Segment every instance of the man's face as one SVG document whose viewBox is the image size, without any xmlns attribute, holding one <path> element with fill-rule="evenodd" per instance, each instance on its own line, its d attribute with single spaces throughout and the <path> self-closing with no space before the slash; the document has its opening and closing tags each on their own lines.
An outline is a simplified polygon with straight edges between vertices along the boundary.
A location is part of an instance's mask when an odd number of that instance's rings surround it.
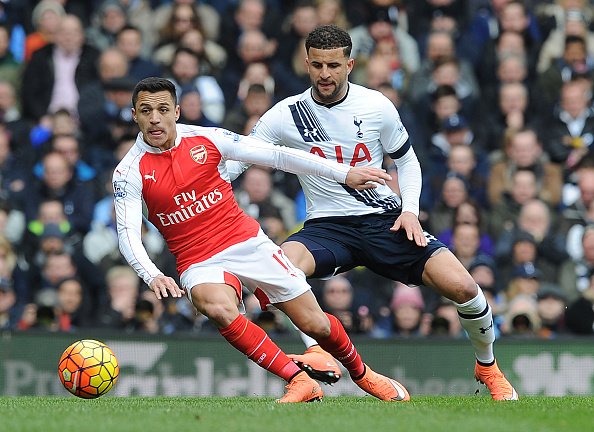
<svg viewBox="0 0 594 432">
<path fill-rule="evenodd" d="M 352 70 L 354 63 L 354 59 L 348 59 L 344 54 L 343 48 L 338 48 L 327 50 L 310 48 L 306 60 L 310 77 L 311 83 L 315 98 L 324 103 L 329 103 L 334 102 L 343 97 L 346 92 L 346 85 L 348 76 Z"/>
<path fill-rule="evenodd" d="M 60 29 L 58 32 L 56 39 L 56 43 L 67 52 L 70 53 L 77 51 L 83 46 L 84 40 L 84 34 L 80 20 L 73 16 L 67 16 L 61 19 Z"/>
<path fill-rule="evenodd" d="M 144 141 L 151 146 L 156 147 L 164 151 L 174 147 L 176 136 L 176 121 L 179 119 L 180 111 L 179 105 L 175 105 L 172 95 L 166 91 L 160 91 L 155 93 L 151 93 L 146 91 L 140 91 L 135 106 L 132 110 L 134 120 L 138 123 L 140 129 L 143 134 Z"/>
</svg>

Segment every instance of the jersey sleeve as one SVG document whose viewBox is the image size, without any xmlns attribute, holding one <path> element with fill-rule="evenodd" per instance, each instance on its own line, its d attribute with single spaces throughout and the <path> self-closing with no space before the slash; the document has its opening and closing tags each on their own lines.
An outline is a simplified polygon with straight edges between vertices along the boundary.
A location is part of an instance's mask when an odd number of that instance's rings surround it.
<svg viewBox="0 0 594 432">
<path fill-rule="evenodd" d="M 225 159 L 234 160 L 250 164 L 256 164 L 282 170 L 290 173 L 320 176 L 332 179 L 340 183 L 345 183 L 350 166 L 340 164 L 300 150 L 272 144 L 251 136 L 243 136 L 218 128 L 215 133 L 217 134 L 214 141 Z"/>
<path fill-rule="evenodd" d="M 407 211 L 419 216 L 419 204 L 422 181 L 421 168 L 413 148 L 409 139 L 408 133 L 401 120 L 399 113 L 392 103 L 386 98 L 382 98 L 382 113 L 383 119 L 380 139 L 385 150 L 394 161 L 398 170 L 398 180 L 402 202 L 402 212 Z"/>
<path fill-rule="evenodd" d="M 120 251 L 128 262 L 142 279 L 149 285 L 155 276 L 163 274 L 150 259 L 141 239 L 141 233 L 143 209 L 142 192 L 142 181 L 140 172 L 132 167 L 125 167 L 120 165 L 115 170 L 113 176 L 114 202 L 117 224 L 117 231 Z"/>
<path fill-rule="evenodd" d="M 385 151 L 389 154 L 395 153 L 406 144 L 409 139 L 408 133 L 402 122 L 399 114 L 396 108 L 390 100 L 385 97 L 380 97 L 382 121 L 380 132 L 380 140 Z"/>
</svg>

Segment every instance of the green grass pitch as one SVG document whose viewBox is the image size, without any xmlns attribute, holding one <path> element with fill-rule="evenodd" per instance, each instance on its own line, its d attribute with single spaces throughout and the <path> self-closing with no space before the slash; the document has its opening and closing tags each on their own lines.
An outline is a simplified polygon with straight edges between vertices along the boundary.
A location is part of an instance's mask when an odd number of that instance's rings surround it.
<svg viewBox="0 0 594 432">
<path fill-rule="evenodd" d="M 496 402 L 482 394 L 478 396 L 414 396 L 411 402 L 397 403 L 384 402 L 370 397 L 327 397 L 321 402 L 294 404 L 275 404 L 273 398 L 265 397 L 171 397 L 104 397 L 93 400 L 84 400 L 73 397 L 0 397 L 0 432 L 61 432 L 194 431 L 321 432 L 346 432 L 405 431 L 409 432 L 438 431 L 470 432 L 525 431 L 551 432 L 568 431 L 594 431 L 594 397 L 523 397 L 517 402 Z"/>
</svg>

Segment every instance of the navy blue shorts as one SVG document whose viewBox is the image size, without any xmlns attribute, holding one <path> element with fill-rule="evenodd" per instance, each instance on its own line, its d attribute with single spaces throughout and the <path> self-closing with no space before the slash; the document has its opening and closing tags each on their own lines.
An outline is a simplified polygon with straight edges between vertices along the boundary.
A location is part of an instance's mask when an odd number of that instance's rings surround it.
<svg viewBox="0 0 594 432">
<path fill-rule="evenodd" d="M 289 237 L 286 241 L 296 241 L 305 245 L 312 254 L 316 262 L 316 268 L 312 278 L 324 278 L 361 265 L 382 276 L 407 284 L 421 285 L 423 272 L 426 261 L 438 248 L 447 248 L 442 242 L 425 232 L 428 242 L 427 247 L 420 247 L 413 241 L 408 240 L 405 230 L 389 231 L 400 213 L 387 213 L 358 216 L 330 217 L 318 218 L 306 221 L 302 229 Z"/>
</svg>

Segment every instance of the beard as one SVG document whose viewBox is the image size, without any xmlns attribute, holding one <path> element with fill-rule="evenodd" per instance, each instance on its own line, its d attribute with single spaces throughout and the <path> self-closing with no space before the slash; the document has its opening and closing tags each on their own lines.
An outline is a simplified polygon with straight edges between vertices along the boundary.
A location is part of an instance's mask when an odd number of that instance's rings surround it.
<svg viewBox="0 0 594 432">
<path fill-rule="evenodd" d="M 339 83 L 340 84 L 335 83 L 335 89 L 329 94 L 323 94 L 318 87 L 317 84 L 312 81 L 312 88 L 316 98 L 322 102 L 328 101 L 332 101 L 336 99 L 344 88 L 347 82 Z"/>
</svg>

